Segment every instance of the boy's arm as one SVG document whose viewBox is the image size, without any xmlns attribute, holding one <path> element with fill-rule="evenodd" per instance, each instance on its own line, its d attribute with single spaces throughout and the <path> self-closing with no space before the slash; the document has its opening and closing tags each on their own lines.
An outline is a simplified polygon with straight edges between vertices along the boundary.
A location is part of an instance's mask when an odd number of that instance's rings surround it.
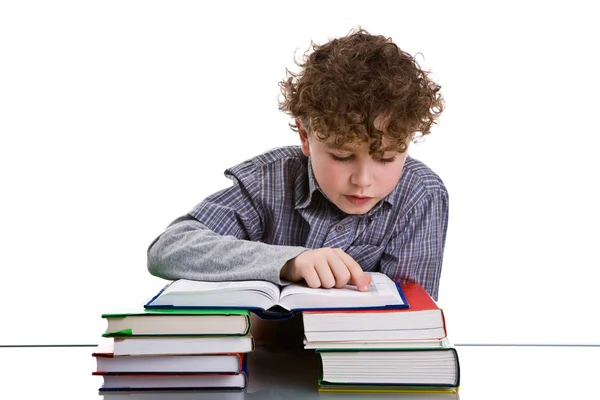
<svg viewBox="0 0 600 400">
<path fill-rule="evenodd" d="M 409 281 L 415 281 L 421 284 L 428 293 L 437 301 L 440 277 L 448 223 L 448 194 L 445 189 L 425 195 L 413 208 L 403 220 L 404 228 L 388 244 L 381 259 L 380 270 L 397 282 Z"/>
<path fill-rule="evenodd" d="M 191 216 L 184 216 L 173 222 L 150 246 L 148 250 L 148 268 L 151 274 L 168 280 L 183 279 L 213 281 L 240 280 L 265 280 L 281 285 L 280 271 L 286 261 L 295 257 L 307 249 L 301 247 L 268 245 L 263 243 L 240 239 L 231 235 L 221 235 L 211 230 Z"/>
<path fill-rule="evenodd" d="M 263 209 L 262 188 L 263 180 L 255 164 L 250 160 L 226 171 L 226 176 L 232 179 L 233 185 L 209 196 L 186 215 L 173 222 L 148 248 L 148 268 L 151 274 L 170 280 L 183 279 L 215 281 L 234 280 L 266 280 L 281 285 L 280 272 L 286 262 L 308 249 L 297 246 L 283 246 L 266 244 L 261 242 L 266 236 L 264 221 L 268 219 L 268 210 Z"/>
</svg>

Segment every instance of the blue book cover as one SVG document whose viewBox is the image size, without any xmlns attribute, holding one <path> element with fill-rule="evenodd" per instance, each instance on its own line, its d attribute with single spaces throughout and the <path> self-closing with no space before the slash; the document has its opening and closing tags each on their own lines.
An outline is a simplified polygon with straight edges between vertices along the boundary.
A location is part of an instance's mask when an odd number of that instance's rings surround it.
<svg viewBox="0 0 600 400">
<path fill-rule="evenodd" d="M 296 283 L 281 287 L 267 281 L 241 281 L 215 282 L 180 280 L 170 282 L 145 305 L 145 309 L 199 309 L 208 308 L 217 309 L 221 308 L 250 310 L 262 319 L 281 319 L 290 318 L 300 312 L 310 310 L 358 310 L 401 309 L 410 308 L 401 286 L 382 273 L 370 273 L 372 280 L 370 290 L 366 292 L 359 292 L 354 286 L 348 285 L 341 289 L 310 288 L 305 285 Z"/>
</svg>

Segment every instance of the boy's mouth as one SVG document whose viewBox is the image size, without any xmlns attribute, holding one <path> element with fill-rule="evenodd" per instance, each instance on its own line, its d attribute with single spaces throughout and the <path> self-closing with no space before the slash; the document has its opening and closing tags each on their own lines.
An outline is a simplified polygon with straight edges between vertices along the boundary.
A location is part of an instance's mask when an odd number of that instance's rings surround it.
<svg viewBox="0 0 600 400">
<path fill-rule="evenodd" d="M 356 196 L 348 195 L 344 195 L 344 196 L 348 201 L 350 203 L 357 206 L 363 205 L 367 203 L 374 198 L 370 197 Z"/>
</svg>

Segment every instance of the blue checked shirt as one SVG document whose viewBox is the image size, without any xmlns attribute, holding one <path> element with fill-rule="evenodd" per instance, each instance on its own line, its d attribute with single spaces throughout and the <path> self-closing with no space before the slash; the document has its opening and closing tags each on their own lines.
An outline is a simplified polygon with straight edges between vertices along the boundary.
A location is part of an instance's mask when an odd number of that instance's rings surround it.
<svg viewBox="0 0 600 400">
<path fill-rule="evenodd" d="M 381 271 L 397 282 L 418 281 L 436 301 L 439 284 L 448 220 L 448 194 L 441 179 L 425 165 L 411 157 L 407 157 L 401 178 L 393 191 L 365 215 L 349 215 L 342 212 L 322 194 L 314 177 L 309 158 L 303 155 L 299 147 L 291 146 L 271 150 L 225 171 L 225 175 L 233 180 L 233 185 L 206 198 L 188 214 L 175 220 L 151 245 L 148 251 L 148 268 L 152 274 L 168 279 L 225 280 L 262 279 L 281 284 L 279 273 L 286 261 L 309 249 L 326 247 L 343 249 L 366 271 Z"/>
</svg>

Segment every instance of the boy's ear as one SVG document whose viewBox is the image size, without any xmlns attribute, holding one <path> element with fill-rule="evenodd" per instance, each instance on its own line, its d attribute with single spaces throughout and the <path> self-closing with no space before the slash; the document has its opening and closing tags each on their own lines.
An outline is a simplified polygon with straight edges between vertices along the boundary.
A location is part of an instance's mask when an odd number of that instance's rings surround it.
<svg viewBox="0 0 600 400">
<path fill-rule="evenodd" d="M 299 119 L 295 120 L 301 142 L 301 146 L 303 154 L 307 156 L 307 157 L 310 156 L 310 149 L 307 130 L 302 126 L 302 124 Z"/>
</svg>

